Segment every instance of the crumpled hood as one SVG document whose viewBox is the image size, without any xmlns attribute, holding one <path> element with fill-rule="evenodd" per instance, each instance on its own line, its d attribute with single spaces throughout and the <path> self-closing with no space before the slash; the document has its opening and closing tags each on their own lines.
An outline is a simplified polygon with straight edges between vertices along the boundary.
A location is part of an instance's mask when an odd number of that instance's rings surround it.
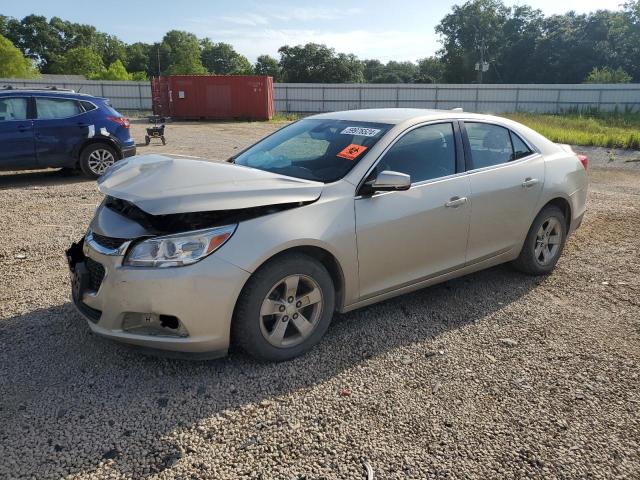
<svg viewBox="0 0 640 480">
<path fill-rule="evenodd" d="M 285 176 L 228 163 L 172 158 L 168 156 L 154 154 L 133 157 L 118 162 L 98 179 L 98 188 L 103 194 L 129 201 L 149 214 L 158 215 L 206 211 L 229 210 L 297 202 L 310 202 L 319 198 L 323 187 L 322 183 Z"/>
</svg>

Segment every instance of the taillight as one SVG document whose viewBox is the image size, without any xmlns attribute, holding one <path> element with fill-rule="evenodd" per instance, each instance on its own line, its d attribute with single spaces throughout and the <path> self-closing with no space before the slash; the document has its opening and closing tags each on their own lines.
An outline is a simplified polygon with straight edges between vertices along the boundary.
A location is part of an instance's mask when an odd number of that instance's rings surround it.
<svg viewBox="0 0 640 480">
<path fill-rule="evenodd" d="M 585 155 L 577 155 L 577 157 L 582 164 L 585 170 L 588 169 L 589 161 L 587 156 Z"/>
<path fill-rule="evenodd" d="M 120 125 L 125 128 L 130 128 L 130 123 L 129 119 L 125 117 L 121 117 L 109 116 L 108 119 L 109 120 Z"/>
</svg>

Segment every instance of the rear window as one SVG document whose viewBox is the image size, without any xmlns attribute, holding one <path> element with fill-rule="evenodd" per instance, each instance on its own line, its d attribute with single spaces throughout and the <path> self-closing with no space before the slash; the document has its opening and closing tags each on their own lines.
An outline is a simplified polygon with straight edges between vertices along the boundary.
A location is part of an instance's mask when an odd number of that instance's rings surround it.
<svg viewBox="0 0 640 480">
<path fill-rule="evenodd" d="M 350 171 L 386 133 L 392 125 L 369 122 L 357 122 L 341 120 L 313 119 L 305 119 L 288 126 L 259 142 L 234 159 L 237 164 L 294 177 L 328 183 L 340 179 Z"/>
<path fill-rule="evenodd" d="M 0 121 L 6 121 L 23 120 L 27 119 L 27 98 L 0 98 Z"/>
</svg>

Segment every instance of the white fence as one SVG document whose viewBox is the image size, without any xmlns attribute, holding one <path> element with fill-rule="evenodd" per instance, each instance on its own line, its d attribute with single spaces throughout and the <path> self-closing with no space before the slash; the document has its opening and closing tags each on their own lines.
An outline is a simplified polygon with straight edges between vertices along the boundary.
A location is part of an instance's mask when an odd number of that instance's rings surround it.
<svg viewBox="0 0 640 480">
<path fill-rule="evenodd" d="M 5 85 L 20 88 L 45 88 L 53 86 L 60 88 L 71 89 L 75 90 L 76 92 L 109 98 L 114 108 L 122 110 L 151 110 L 152 106 L 151 90 L 149 82 L 118 81 L 95 81 L 87 80 L 70 82 L 66 81 L 32 80 L 0 79 L 0 88 Z"/>
<path fill-rule="evenodd" d="M 447 109 L 462 107 L 465 111 L 498 113 L 515 111 L 557 113 L 574 109 L 582 110 L 592 108 L 607 111 L 618 110 L 623 112 L 627 110 L 640 111 L 640 84 L 566 84 L 562 85 L 534 84 L 428 84 L 306 84 L 280 83 L 274 85 L 275 109 L 280 112 L 323 112 L 367 108 L 401 107 Z"/>
<path fill-rule="evenodd" d="M 402 107 L 447 109 L 461 107 L 467 111 L 500 113 L 517 111 L 558 113 L 570 110 L 596 108 L 603 111 L 624 110 L 640 111 L 640 84 L 569 84 L 565 85 L 531 84 L 494 84 L 488 85 L 458 84 L 309 84 L 275 83 L 274 88 L 275 110 L 279 112 L 304 113 L 369 108 Z M 76 91 L 109 98 L 115 108 L 123 110 L 152 110 L 150 82 L 104 81 L 53 82 L 45 80 L 30 80 L 0 79 L 0 85 L 41 88 L 54 85 L 60 88 L 69 88 Z"/>
</svg>

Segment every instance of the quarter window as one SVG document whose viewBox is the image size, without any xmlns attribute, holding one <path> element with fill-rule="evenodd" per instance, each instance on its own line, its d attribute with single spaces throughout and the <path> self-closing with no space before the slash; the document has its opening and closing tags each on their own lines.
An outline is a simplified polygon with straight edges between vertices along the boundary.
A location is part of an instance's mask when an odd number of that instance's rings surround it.
<svg viewBox="0 0 640 480">
<path fill-rule="evenodd" d="M 506 128 L 496 125 L 483 123 L 465 122 L 465 127 L 470 146 L 472 164 L 471 169 L 477 169 L 497 165 L 528 156 L 532 152 L 518 136 Z"/>
<path fill-rule="evenodd" d="M 80 103 L 74 100 L 54 98 L 36 97 L 37 117 L 39 119 L 59 119 L 68 118 L 83 113 Z"/>
<path fill-rule="evenodd" d="M 0 98 L 0 121 L 25 120 L 27 119 L 27 98 Z"/>
<path fill-rule="evenodd" d="M 394 171 L 410 175 L 412 183 L 433 179 L 454 174 L 456 170 L 456 156 L 454 131 L 452 123 L 442 123 L 423 126 L 410 131 L 397 141 L 384 156 L 376 168 L 377 173 L 386 170 Z"/>
</svg>

